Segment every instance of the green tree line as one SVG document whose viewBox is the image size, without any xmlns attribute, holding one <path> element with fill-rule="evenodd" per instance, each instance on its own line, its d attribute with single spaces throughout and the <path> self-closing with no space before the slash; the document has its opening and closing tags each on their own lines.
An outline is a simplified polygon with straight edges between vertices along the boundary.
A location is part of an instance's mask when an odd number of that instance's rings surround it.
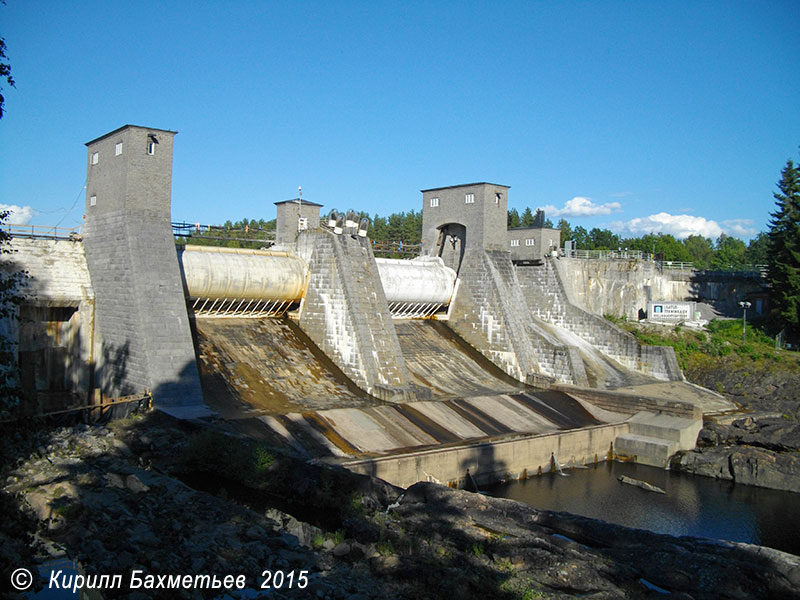
<svg viewBox="0 0 800 600">
<path fill-rule="evenodd" d="M 188 228 L 176 230 L 176 243 L 199 245 L 257 249 L 270 244 L 266 242 L 273 240 L 276 227 L 276 219 L 269 220 L 245 218 L 234 222 L 228 219 L 223 225 L 203 226 L 197 227 L 189 224 Z"/>
</svg>

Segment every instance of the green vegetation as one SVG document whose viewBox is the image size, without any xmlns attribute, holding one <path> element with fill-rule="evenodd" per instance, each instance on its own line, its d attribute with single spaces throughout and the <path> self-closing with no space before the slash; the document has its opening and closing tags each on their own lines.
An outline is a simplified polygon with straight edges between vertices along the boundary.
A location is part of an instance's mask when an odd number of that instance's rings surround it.
<svg viewBox="0 0 800 600">
<path fill-rule="evenodd" d="M 9 86 L 15 87 L 15 83 L 13 78 L 11 75 L 11 67 L 9 63 L 5 62 L 8 58 L 6 54 L 6 44 L 4 38 L 0 37 L 0 80 L 4 79 Z M 4 106 L 5 99 L 2 93 L 2 88 L 0 85 L 0 119 L 4 116 Z"/>
<path fill-rule="evenodd" d="M 706 332 L 676 326 L 671 329 L 661 327 L 641 326 L 618 319 L 610 319 L 637 337 L 642 344 L 672 346 L 682 369 L 689 371 L 702 367 L 709 367 L 719 358 L 731 356 L 742 369 L 749 365 L 753 368 L 772 370 L 777 369 L 800 372 L 800 356 L 796 353 L 775 348 L 775 340 L 766 334 L 757 322 L 747 321 L 747 341 L 743 341 L 743 321 L 739 319 L 710 321 Z"/>
<path fill-rule="evenodd" d="M 777 210 L 771 214 L 770 229 L 768 236 L 768 278 L 771 288 L 771 300 L 773 307 L 773 315 L 779 324 L 786 328 L 790 336 L 795 338 L 800 336 L 800 169 L 789 159 L 781 174 L 781 178 L 777 185 L 779 190 L 775 195 Z"/>
<path fill-rule="evenodd" d="M 471 551 L 474 556 L 482 556 L 485 552 L 485 550 L 483 544 L 479 542 L 474 542 L 471 547 Z"/>
<path fill-rule="evenodd" d="M 196 471 L 215 473 L 223 473 L 231 479 L 244 482 L 249 481 L 255 483 L 265 480 L 275 458 L 266 446 L 253 441 L 234 438 L 214 431 L 207 430 L 195 434 L 190 437 L 183 461 L 186 468 Z"/>
<path fill-rule="evenodd" d="M 0 418 L 4 418 L 20 404 L 21 396 L 18 367 L 16 362 L 15 341 L 0 334 Z M 11 270 L 0 269 L 0 320 L 15 318 L 20 303 L 24 300 L 25 296 L 22 291 L 28 274 L 21 270 L 12 268 Z M 11 245 L 11 235 L 2 228 L 10 214 L 10 211 L 0 211 L 0 257 L 7 261 L 9 255 L 15 252 Z"/>
<path fill-rule="evenodd" d="M 227 221 L 222 225 L 203 226 L 197 227 L 188 223 L 187 227 L 176 233 L 181 233 L 176 238 L 176 243 L 198 245 L 256 249 L 269 245 L 274 239 L 274 234 L 276 227 L 276 219 L 266 221 L 262 219 L 245 219 L 235 222 Z"/>
<path fill-rule="evenodd" d="M 383 539 L 376 543 L 376 551 L 382 556 L 387 556 L 391 555 L 395 553 L 395 549 L 391 540 L 387 539 Z"/>
</svg>

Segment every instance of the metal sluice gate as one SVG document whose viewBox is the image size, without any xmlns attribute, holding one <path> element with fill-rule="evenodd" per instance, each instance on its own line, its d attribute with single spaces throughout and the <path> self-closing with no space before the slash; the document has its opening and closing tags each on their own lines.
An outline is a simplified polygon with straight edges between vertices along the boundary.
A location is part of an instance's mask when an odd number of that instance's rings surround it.
<svg viewBox="0 0 800 600">
<path fill-rule="evenodd" d="M 308 264 L 298 255 L 286 252 L 202 246 L 187 246 L 179 251 L 178 256 L 189 307 L 195 317 L 244 317 L 257 318 L 282 316 L 300 305 L 307 291 L 309 276 Z M 457 274 L 436 257 L 410 260 L 390 259 L 376 259 L 378 270 L 391 315 L 396 319 L 429 319 L 447 308 L 456 292 Z"/>
</svg>

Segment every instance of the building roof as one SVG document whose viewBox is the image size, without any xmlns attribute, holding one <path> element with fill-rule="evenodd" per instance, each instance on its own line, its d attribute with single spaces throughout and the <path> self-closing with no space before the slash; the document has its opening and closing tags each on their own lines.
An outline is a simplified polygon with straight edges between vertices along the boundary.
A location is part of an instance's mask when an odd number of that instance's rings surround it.
<svg viewBox="0 0 800 600">
<path fill-rule="evenodd" d="M 507 189 L 510 189 L 510 186 L 506 186 L 501 184 L 497 184 L 486 182 L 476 182 L 472 183 L 453 185 L 419 190 L 424 193 L 425 192 L 464 187 L 467 187 L 483 185 L 490 185 Z"/>
<path fill-rule="evenodd" d="M 275 205 L 278 205 L 290 203 L 307 205 L 319 207 L 322 207 L 323 205 L 306 200 L 306 199 L 296 198 L 282 201 L 274 202 Z"/>
<path fill-rule="evenodd" d="M 145 127 L 127 124 L 112 131 L 98 137 L 85 143 L 86 147 L 87 146 L 105 138 L 116 134 L 125 129 L 130 128 L 135 128 L 142 129 L 150 131 L 157 131 L 174 134 L 179 133 L 175 131 L 163 129 L 150 127 Z"/>
<path fill-rule="evenodd" d="M 555 230 L 560 231 L 560 229 L 556 227 L 548 227 L 526 226 L 521 226 L 517 227 L 508 227 L 507 229 L 508 231 L 527 230 L 544 230 L 542 229 L 551 230 Z"/>
</svg>

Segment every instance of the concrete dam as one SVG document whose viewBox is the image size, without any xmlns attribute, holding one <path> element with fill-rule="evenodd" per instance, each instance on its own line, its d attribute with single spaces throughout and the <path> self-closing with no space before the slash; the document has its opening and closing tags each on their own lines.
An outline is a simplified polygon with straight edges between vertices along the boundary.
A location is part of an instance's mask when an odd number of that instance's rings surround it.
<svg viewBox="0 0 800 600">
<path fill-rule="evenodd" d="M 24 386 L 37 403 L 58 394 L 87 398 L 124 396 L 150 390 L 158 409 L 182 418 L 212 419 L 311 459 L 329 461 L 406 486 L 421 479 L 459 484 L 467 469 L 480 481 L 520 477 L 565 463 L 604 460 L 611 452 L 660 466 L 678 449 L 693 447 L 703 414 L 733 409 L 720 395 L 685 384 L 672 348 L 643 346 L 632 336 L 571 300 L 569 263 L 552 256 L 553 230 L 535 228 L 526 234 L 526 254 L 508 250 L 508 236 L 521 234 L 505 228 L 508 188 L 484 182 L 423 191 L 423 256 L 412 260 L 378 259 L 357 223 L 318 224 L 320 205 L 298 199 L 278 203 L 278 231 L 272 248 L 253 250 L 176 245 L 170 222 L 173 132 L 127 125 L 88 143 L 86 217 L 83 235 L 61 240 L 15 239 L 16 255 L 2 267 L 30 272 L 28 299 L 10 328 L 17 341 Z M 160 140 L 155 155 L 146 151 L 153 136 Z"/>
</svg>

